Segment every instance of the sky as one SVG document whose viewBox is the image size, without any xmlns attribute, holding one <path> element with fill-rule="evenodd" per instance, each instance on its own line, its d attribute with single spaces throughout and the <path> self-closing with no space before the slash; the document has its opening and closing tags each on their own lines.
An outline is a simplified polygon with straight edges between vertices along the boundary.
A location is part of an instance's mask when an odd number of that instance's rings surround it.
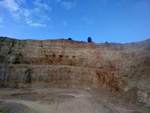
<svg viewBox="0 0 150 113">
<path fill-rule="evenodd" d="M 68 39 L 69 37 L 76 41 L 87 41 L 87 37 L 91 37 L 93 42 L 98 43 L 106 42 L 124 43 L 135 42 L 145 40 L 150 38 L 150 0 L 0 0 L 0 36 L 5 36 L 17 39 L 34 39 L 38 40 L 53 39 Z"/>
</svg>

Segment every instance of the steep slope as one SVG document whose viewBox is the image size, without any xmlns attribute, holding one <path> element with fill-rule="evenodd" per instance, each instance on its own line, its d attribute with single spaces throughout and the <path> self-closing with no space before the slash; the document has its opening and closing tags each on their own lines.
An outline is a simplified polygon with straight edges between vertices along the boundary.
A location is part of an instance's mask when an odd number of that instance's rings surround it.
<svg viewBox="0 0 150 113">
<path fill-rule="evenodd" d="M 150 40 L 148 40 L 141 42 L 127 44 L 107 43 L 100 44 L 79 42 L 67 40 L 45 40 L 41 41 L 35 40 L 20 40 L 5 38 L 0 38 L 0 82 L 1 87 L 69 87 L 73 88 L 76 87 L 87 88 L 87 87 L 99 89 L 102 88 L 107 89 L 111 91 L 125 92 L 128 96 L 128 92 L 132 92 L 132 89 L 138 89 L 134 92 L 140 96 L 138 97 L 144 99 L 145 103 L 150 102 L 150 65 Z"/>
</svg>

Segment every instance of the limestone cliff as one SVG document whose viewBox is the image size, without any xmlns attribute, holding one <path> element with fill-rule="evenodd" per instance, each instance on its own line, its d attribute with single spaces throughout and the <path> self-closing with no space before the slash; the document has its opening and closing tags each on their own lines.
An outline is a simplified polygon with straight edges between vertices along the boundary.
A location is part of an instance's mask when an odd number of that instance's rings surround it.
<svg viewBox="0 0 150 113">
<path fill-rule="evenodd" d="M 20 40 L 5 38 L 0 38 L 0 85 L 6 87 L 37 87 L 41 86 L 48 87 L 80 87 L 85 88 L 89 87 L 98 89 L 103 88 L 113 91 L 125 92 L 135 87 L 142 91 L 146 91 L 149 96 L 150 86 L 150 40 L 134 43 L 125 44 L 111 43 L 99 43 L 101 44 L 80 42 L 67 40 Z"/>
</svg>

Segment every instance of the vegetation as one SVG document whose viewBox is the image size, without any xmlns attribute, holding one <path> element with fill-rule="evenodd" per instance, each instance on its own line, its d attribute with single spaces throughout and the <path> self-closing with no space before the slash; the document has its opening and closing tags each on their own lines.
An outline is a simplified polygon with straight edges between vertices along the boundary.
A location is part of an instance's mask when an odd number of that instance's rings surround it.
<svg viewBox="0 0 150 113">
<path fill-rule="evenodd" d="M 68 40 L 73 40 L 70 38 L 68 38 Z"/>
<path fill-rule="evenodd" d="M 0 38 L 10 38 L 8 37 L 0 36 Z"/>
<path fill-rule="evenodd" d="M 89 42 L 93 42 L 92 41 L 91 37 L 88 37 L 87 41 Z"/>
</svg>

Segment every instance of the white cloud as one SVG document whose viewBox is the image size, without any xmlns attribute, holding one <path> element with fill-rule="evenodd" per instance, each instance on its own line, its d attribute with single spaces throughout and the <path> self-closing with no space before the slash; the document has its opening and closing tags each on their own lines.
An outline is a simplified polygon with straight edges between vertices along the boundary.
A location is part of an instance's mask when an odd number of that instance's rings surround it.
<svg viewBox="0 0 150 113">
<path fill-rule="evenodd" d="M 20 10 L 19 5 L 14 1 L 16 0 L 3 0 L 1 1 L 0 2 L 0 6 L 5 8 L 9 10 L 9 11 L 12 15 L 13 16 L 16 18 L 20 18 L 19 12 Z"/>
<path fill-rule="evenodd" d="M 49 21 L 51 20 L 49 16 L 50 15 L 45 14 L 45 12 L 41 11 L 40 8 L 36 8 L 38 7 L 35 8 L 30 10 L 24 9 L 22 15 L 23 13 L 23 15 L 26 19 L 29 18 L 31 19 L 29 20 L 38 21 L 42 21 L 40 22 Z"/>
<path fill-rule="evenodd" d="M 17 0 L 15 1 L 19 4 L 26 3 L 26 0 Z"/>
<path fill-rule="evenodd" d="M 19 8 L 18 4 L 13 0 L 2 0 L 1 2 L 0 0 L 0 4 L 1 6 L 9 9 L 9 11 L 13 12 L 18 10 Z"/>
<path fill-rule="evenodd" d="M 51 20 L 48 13 L 47 12 L 47 11 L 51 11 L 52 10 L 51 5 L 51 3 L 55 2 L 56 4 L 56 2 L 64 8 L 66 9 L 70 9 L 74 7 L 75 5 L 74 3 L 61 0 L 34 0 L 32 1 L 33 5 L 33 7 L 28 7 L 27 2 L 27 0 L 0 0 L 0 7 L 7 9 L 12 16 L 16 21 L 20 21 L 31 26 L 38 27 L 45 27 L 48 25 L 44 24 L 41 23 L 45 23 Z M 64 26 L 68 26 L 67 22 L 66 21 L 62 21 L 62 25 Z M 4 22 L 3 21 L 1 17 L 0 19 L 0 23 Z M 2 25 L 1 26 L 2 28 Z"/>
<path fill-rule="evenodd" d="M 65 8 L 66 9 L 70 9 L 74 7 L 75 5 L 75 4 L 71 2 L 67 2 L 65 1 L 61 3 L 61 6 Z"/>
<path fill-rule="evenodd" d="M 26 0 L 2 0 L 1 2 L 0 0 L 0 5 L 5 8 L 9 10 L 9 11 L 12 15 L 12 16 L 16 17 L 20 17 L 21 13 L 23 14 L 22 11 L 23 13 L 24 9 L 21 9 L 19 5 L 22 5 L 20 4 L 25 3 Z"/>
<path fill-rule="evenodd" d="M 31 25 L 29 26 L 38 27 L 46 27 L 46 24 L 36 23 L 32 22 L 31 20 L 27 19 L 26 22 L 27 20 L 27 24 Z"/>
<path fill-rule="evenodd" d="M 25 17 L 29 17 L 31 14 L 31 13 L 28 9 L 24 9 L 23 11 L 22 9 L 22 13 Z"/>
<path fill-rule="evenodd" d="M 14 18 L 15 19 L 18 21 L 22 20 L 20 21 L 24 22 L 23 21 L 27 24 L 31 26 L 38 27 L 46 27 L 46 24 L 40 24 L 46 21 L 49 21 L 50 19 L 48 15 L 42 10 L 44 9 L 49 11 L 50 9 L 51 11 L 51 7 L 49 6 L 47 1 L 45 0 L 44 4 L 41 0 L 35 0 L 35 2 L 33 2 L 35 5 L 35 7 L 33 7 L 29 9 L 30 8 L 25 8 L 21 7 L 21 5 L 26 3 L 26 0 L 3 0 L 1 1 L 0 2 L 0 7 L 6 8 Z M 2 20 L 0 17 L 0 22 L 2 22 Z M 30 18 L 30 20 L 27 19 Z"/>
<path fill-rule="evenodd" d="M 52 10 L 52 9 L 49 4 L 45 3 L 43 3 L 39 0 L 35 0 L 34 4 L 38 7 L 41 8 L 48 10 Z"/>
<path fill-rule="evenodd" d="M 50 21 L 50 19 L 44 12 L 40 10 L 40 8 L 35 7 L 35 8 L 30 10 L 26 9 L 22 10 L 23 17 L 25 17 L 25 22 L 29 25 L 35 27 L 45 27 L 48 25 L 44 24 L 40 24 L 46 21 Z"/>
</svg>

